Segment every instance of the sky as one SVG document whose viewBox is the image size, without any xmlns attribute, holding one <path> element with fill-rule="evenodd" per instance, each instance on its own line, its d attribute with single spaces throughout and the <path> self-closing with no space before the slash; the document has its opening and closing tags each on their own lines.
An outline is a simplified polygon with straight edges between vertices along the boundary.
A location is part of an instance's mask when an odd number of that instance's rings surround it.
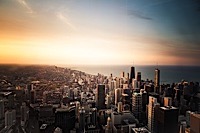
<svg viewBox="0 0 200 133">
<path fill-rule="evenodd" d="M 144 65 L 200 65 L 200 0 L 0 0 L 0 63 L 13 64 L 60 64 L 83 65 L 127 65 L 131 64 Z"/>
</svg>

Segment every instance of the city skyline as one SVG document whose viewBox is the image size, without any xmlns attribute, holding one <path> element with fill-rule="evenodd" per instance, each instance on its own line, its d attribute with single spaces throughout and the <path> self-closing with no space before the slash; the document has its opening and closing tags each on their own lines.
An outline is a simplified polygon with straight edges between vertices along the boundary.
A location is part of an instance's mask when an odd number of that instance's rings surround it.
<svg viewBox="0 0 200 133">
<path fill-rule="evenodd" d="M 0 63 L 29 64 L 59 64 L 88 65 L 116 65 L 123 64 L 127 65 L 132 64 L 133 60 L 138 65 L 154 65 L 158 63 L 160 65 L 200 65 L 199 57 L 200 53 L 199 39 L 200 37 L 200 28 L 198 25 L 200 21 L 200 15 L 198 1 L 182 0 L 166 0 L 162 1 L 158 0 L 133 0 L 111 0 L 107 1 L 101 0 L 94 1 L 90 0 L 78 0 L 40 1 L 11 0 L 7 1 L 0 1 L 0 25 L 1 29 L 0 34 Z"/>
</svg>

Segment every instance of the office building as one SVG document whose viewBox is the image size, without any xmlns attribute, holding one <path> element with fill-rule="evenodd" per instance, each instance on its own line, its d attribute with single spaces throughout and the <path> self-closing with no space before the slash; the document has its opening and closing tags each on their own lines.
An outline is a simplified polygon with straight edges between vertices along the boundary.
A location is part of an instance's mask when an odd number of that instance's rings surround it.
<svg viewBox="0 0 200 133">
<path fill-rule="evenodd" d="M 97 97 L 96 101 L 97 103 L 97 108 L 100 109 L 105 109 L 106 108 L 105 101 L 105 95 L 106 97 L 105 92 L 105 85 L 101 84 L 99 84 L 97 88 Z"/>
<path fill-rule="evenodd" d="M 179 109 L 172 106 L 173 107 L 168 108 L 170 107 L 160 107 L 159 109 L 158 118 L 157 116 L 158 120 L 158 132 L 161 133 L 177 133 L 178 131 L 178 119 Z"/>
<path fill-rule="evenodd" d="M 157 117 L 160 105 L 157 101 L 157 98 L 150 96 L 149 97 L 149 103 L 147 107 L 148 107 L 148 125 L 147 125 L 149 130 L 153 133 L 157 133 L 158 132 L 157 129 L 158 124 L 157 123 Z"/>
<path fill-rule="evenodd" d="M 155 76 L 154 85 L 156 88 L 160 86 L 160 71 L 157 67 L 155 70 Z"/>
<path fill-rule="evenodd" d="M 140 121 L 142 117 L 142 94 L 138 93 L 133 93 L 132 98 L 132 112 L 136 118 Z"/>
<path fill-rule="evenodd" d="M 79 111 L 79 131 L 82 133 L 84 132 L 86 123 L 85 122 L 86 113 L 85 115 L 85 109 L 82 107 Z"/>
<path fill-rule="evenodd" d="M 137 72 L 137 78 L 136 78 L 138 82 L 141 82 L 141 72 Z"/>
<path fill-rule="evenodd" d="M 119 104 L 117 103 L 121 101 L 122 92 L 121 88 L 117 88 L 116 90 L 115 88 L 115 98 L 114 96 L 115 100 L 115 105 L 117 106 Z"/>
<path fill-rule="evenodd" d="M 172 105 L 172 98 L 170 97 L 164 97 L 164 106 L 167 107 L 171 107 Z"/>
<path fill-rule="evenodd" d="M 131 68 L 130 77 L 130 82 L 128 83 L 132 83 L 132 80 L 135 79 L 135 67 L 132 66 Z"/>
<path fill-rule="evenodd" d="M 33 88 L 30 92 L 30 103 L 33 104 L 36 102 L 36 92 Z"/>
<path fill-rule="evenodd" d="M 63 133 L 69 133 L 69 131 L 73 129 L 75 126 L 75 119 L 76 121 L 75 116 L 76 118 L 75 113 L 75 106 L 71 106 L 73 107 L 64 108 L 60 108 L 56 109 L 55 114 L 55 126 L 58 127 L 62 129 Z"/>
</svg>

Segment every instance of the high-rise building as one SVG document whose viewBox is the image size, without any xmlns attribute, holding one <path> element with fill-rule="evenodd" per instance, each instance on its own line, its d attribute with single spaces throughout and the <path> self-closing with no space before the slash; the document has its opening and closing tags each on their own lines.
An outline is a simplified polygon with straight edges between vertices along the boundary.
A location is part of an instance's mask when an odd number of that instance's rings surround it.
<svg viewBox="0 0 200 133">
<path fill-rule="evenodd" d="M 95 126 L 96 126 L 97 122 L 97 108 L 92 108 L 91 113 L 91 118 L 90 116 L 91 120 L 91 124 Z"/>
<path fill-rule="evenodd" d="M 142 117 L 141 118 L 142 112 L 142 94 L 138 93 L 133 93 L 132 98 L 132 112 L 136 118 L 140 121 Z"/>
<path fill-rule="evenodd" d="M 28 111 L 29 113 L 27 106 L 26 108 L 26 103 L 22 103 L 21 110 L 21 126 L 24 126 L 25 125 L 27 120 L 28 120 Z"/>
<path fill-rule="evenodd" d="M 172 105 L 172 98 L 170 97 L 164 97 L 164 106 L 167 107 L 171 107 Z"/>
<path fill-rule="evenodd" d="M 30 92 L 30 103 L 34 104 L 36 101 L 36 92 L 33 88 Z"/>
<path fill-rule="evenodd" d="M 191 113 L 190 116 L 190 133 L 200 133 L 200 114 Z"/>
<path fill-rule="evenodd" d="M 0 100 L 0 120 L 4 118 L 4 101 L 2 100 Z"/>
<path fill-rule="evenodd" d="M 118 102 L 118 113 L 122 113 L 123 107 L 123 106 L 122 102 Z"/>
<path fill-rule="evenodd" d="M 130 77 L 130 82 L 128 83 L 132 83 L 132 80 L 135 79 L 135 67 L 132 66 L 131 68 Z"/>
<path fill-rule="evenodd" d="M 173 107 L 160 107 L 159 109 L 158 118 L 157 116 L 158 120 L 157 118 L 158 122 L 158 132 L 161 133 L 177 133 L 178 131 L 178 119 L 179 109 L 172 106 Z"/>
<path fill-rule="evenodd" d="M 157 101 L 157 98 L 150 96 L 149 97 L 148 112 L 148 128 L 152 133 L 156 133 L 158 132 L 157 129 L 158 124 L 157 123 L 157 117 L 160 105 Z"/>
<path fill-rule="evenodd" d="M 60 108 L 56 109 L 55 114 L 55 126 L 58 127 L 62 129 L 63 133 L 69 133 L 71 129 L 72 130 L 75 126 L 75 119 L 76 121 L 75 116 L 76 118 L 75 113 L 75 106 L 71 106 L 73 107 L 65 108 Z"/>
<path fill-rule="evenodd" d="M 97 88 L 97 101 L 96 99 L 97 104 L 97 108 L 100 109 L 105 109 L 106 105 L 105 107 L 105 95 L 106 97 L 105 92 L 105 85 L 101 84 L 99 84 Z"/>
<path fill-rule="evenodd" d="M 160 71 L 157 67 L 155 70 L 155 79 L 154 83 L 155 87 L 159 87 L 160 83 Z"/>
<path fill-rule="evenodd" d="M 85 109 L 82 107 L 79 111 L 79 129 L 81 133 L 84 132 L 86 123 L 85 122 L 85 117 L 86 113 L 85 115 Z"/>
<path fill-rule="evenodd" d="M 140 82 L 141 82 L 141 72 L 137 72 L 137 81 Z"/>
<path fill-rule="evenodd" d="M 120 103 L 122 93 L 121 92 L 121 88 L 117 88 L 116 90 L 115 88 L 115 104 L 117 107 L 118 103 L 119 101 Z"/>
</svg>

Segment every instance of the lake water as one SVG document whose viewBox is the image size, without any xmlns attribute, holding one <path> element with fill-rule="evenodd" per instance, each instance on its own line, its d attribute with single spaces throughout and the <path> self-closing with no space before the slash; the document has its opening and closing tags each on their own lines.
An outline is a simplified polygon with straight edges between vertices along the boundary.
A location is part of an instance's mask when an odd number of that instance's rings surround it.
<svg viewBox="0 0 200 133">
<path fill-rule="evenodd" d="M 184 80 L 189 81 L 200 82 L 200 66 L 158 66 L 159 70 L 160 68 L 160 73 L 161 83 L 168 83 L 179 82 L 184 79 Z M 74 69 L 79 70 L 87 73 L 97 75 L 97 73 L 99 73 L 107 76 L 111 74 L 112 72 L 113 76 L 120 76 L 120 75 L 123 71 L 126 73 L 130 73 L 130 70 L 131 66 L 126 65 L 122 65 L 120 66 L 74 66 L 70 68 Z M 142 79 L 146 80 L 147 79 L 154 80 L 154 71 L 156 67 L 154 66 L 135 66 L 135 73 L 140 72 L 141 72 L 142 78 Z"/>
</svg>

